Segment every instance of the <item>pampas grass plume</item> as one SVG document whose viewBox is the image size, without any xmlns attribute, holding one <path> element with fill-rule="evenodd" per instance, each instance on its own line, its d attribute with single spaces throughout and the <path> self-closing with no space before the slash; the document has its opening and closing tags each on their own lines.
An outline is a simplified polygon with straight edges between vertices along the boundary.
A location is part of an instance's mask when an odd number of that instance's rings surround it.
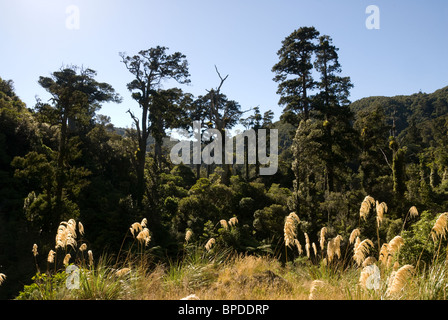
<svg viewBox="0 0 448 320">
<path fill-rule="evenodd" d="M 315 256 L 317 256 L 317 248 L 315 243 L 313 241 L 312 245 L 313 251 Z"/>
<path fill-rule="evenodd" d="M 185 236 L 185 241 L 187 242 L 191 239 L 193 232 L 191 230 L 187 230 Z"/>
<path fill-rule="evenodd" d="M 448 222 L 448 211 L 444 213 L 440 214 L 433 227 L 431 233 L 434 243 L 439 238 L 445 238 L 446 232 L 447 232 Z"/>
<path fill-rule="evenodd" d="M 301 222 L 300 221 L 299 217 L 293 212 L 292 212 L 286 217 L 284 227 L 284 238 L 285 246 L 289 247 L 294 241 L 294 240 L 296 236 L 296 230 L 297 224 Z"/>
<path fill-rule="evenodd" d="M 92 250 L 89 250 L 88 252 L 89 262 L 89 266 L 92 266 L 93 264 L 93 259 L 94 261 L 93 257 L 93 253 Z"/>
<path fill-rule="evenodd" d="M 360 210 L 360 218 L 366 220 L 372 206 L 375 205 L 375 201 L 373 197 L 369 196 L 366 196 L 361 205 Z"/>
<path fill-rule="evenodd" d="M 132 270 L 129 268 L 123 268 L 121 269 L 120 269 L 115 272 L 116 276 L 120 277 L 125 275 L 129 273 Z"/>
<path fill-rule="evenodd" d="M 411 218 L 418 217 L 419 214 L 417 208 L 414 206 L 412 206 L 409 210 L 409 215 Z"/>
<path fill-rule="evenodd" d="M 377 261 L 375 257 L 371 256 L 367 257 L 363 262 L 362 265 L 363 267 L 367 267 L 367 266 L 375 264 Z"/>
<path fill-rule="evenodd" d="M 366 255 L 368 254 L 370 250 L 369 246 L 373 248 L 374 246 L 373 242 L 369 239 L 365 239 L 355 246 L 354 251 L 354 255 L 353 257 L 356 263 L 357 263 L 359 267 L 365 259 Z"/>
<path fill-rule="evenodd" d="M 228 224 L 231 226 L 235 226 L 238 222 L 238 221 L 237 217 L 233 217 L 229 219 Z"/>
<path fill-rule="evenodd" d="M 226 220 L 222 219 L 223 220 L 220 220 L 221 227 L 225 229 L 226 231 L 228 228 L 228 224 Z"/>
<path fill-rule="evenodd" d="M 140 222 L 136 222 L 131 225 L 130 230 L 133 236 L 135 237 L 134 232 L 141 232 L 143 228 L 143 227 Z"/>
<path fill-rule="evenodd" d="M 63 263 L 66 267 L 69 263 L 69 259 L 70 261 L 71 256 L 70 254 L 66 254 L 66 255 L 63 260 Z"/>
<path fill-rule="evenodd" d="M 54 262 L 55 252 L 56 251 L 50 250 L 49 254 L 48 252 L 47 261 L 48 263 L 52 263 Z"/>
<path fill-rule="evenodd" d="M 82 223 L 80 222 L 78 222 L 78 229 L 81 236 L 85 235 L 84 234 L 84 227 Z"/>
<path fill-rule="evenodd" d="M 402 237 L 400 236 L 396 236 L 389 242 L 387 247 L 388 251 L 391 255 L 393 255 L 398 252 L 403 245 L 404 245 L 404 241 Z"/>
<path fill-rule="evenodd" d="M 325 240 L 325 236 L 327 232 L 327 228 L 325 227 L 323 227 L 320 232 L 320 246 L 321 250 L 324 250 Z"/>
<path fill-rule="evenodd" d="M 379 255 L 379 261 L 384 265 L 388 264 L 387 263 L 388 258 L 389 254 L 388 244 L 386 243 L 382 245 Z"/>
<path fill-rule="evenodd" d="M 349 243 L 352 244 L 355 242 L 356 238 L 360 236 L 360 230 L 357 228 L 353 230 L 350 235 L 349 239 Z"/>
<path fill-rule="evenodd" d="M 380 225 L 384 217 L 384 213 L 387 213 L 388 208 L 386 203 L 385 202 L 379 203 L 377 200 L 376 202 L 376 208 L 377 218 L 376 216 L 378 226 Z"/>
<path fill-rule="evenodd" d="M 304 254 L 303 253 L 303 250 L 301 245 L 298 239 L 294 239 L 294 243 L 297 248 L 300 255 Z"/>
<path fill-rule="evenodd" d="M 388 294 L 393 295 L 398 293 L 403 289 L 407 282 L 408 277 L 413 273 L 414 269 L 415 268 L 411 265 L 406 265 L 391 274 L 390 282 L 389 283 Z"/>
<path fill-rule="evenodd" d="M 216 240 L 214 238 L 210 238 L 206 244 L 205 247 L 207 251 L 210 251 L 213 245 L 215 244 Z"/>
</svg>

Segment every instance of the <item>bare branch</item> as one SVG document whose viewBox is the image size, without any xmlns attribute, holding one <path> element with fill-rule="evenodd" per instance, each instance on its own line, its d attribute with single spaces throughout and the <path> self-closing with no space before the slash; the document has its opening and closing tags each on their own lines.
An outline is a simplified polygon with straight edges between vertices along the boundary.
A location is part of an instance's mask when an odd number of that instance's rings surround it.
<svg viewBox="0 0 448 320">
<path fill-rule="evenodd" d="M 393 169 L 388 160 L 386 155 L 382 149 L 380 148 L 379 147 L 380 150 L 383 154 L 387 164 L 392 171 Z"/>
<path fill-rule="evenodd" d="M 215 64 L 215 69 L 221 81 L 221 82 L 217 90 L 218 95 L 219 93 L 221 88 L 226 79 L 230 76 L 228 75 L 224 78 L 222 78 L 222 77 L 218 70 L 216 65 Z"/>
<path fill-rule="evenodd" d="M 139 137 L 141 137 L 141 135 L 139 119 L 136 117 L 134 115 L 131 111 L 130 109 L 126 112 L 129 113 L 131 117 L 136 125 L 137 132 Z"/>
</svg>

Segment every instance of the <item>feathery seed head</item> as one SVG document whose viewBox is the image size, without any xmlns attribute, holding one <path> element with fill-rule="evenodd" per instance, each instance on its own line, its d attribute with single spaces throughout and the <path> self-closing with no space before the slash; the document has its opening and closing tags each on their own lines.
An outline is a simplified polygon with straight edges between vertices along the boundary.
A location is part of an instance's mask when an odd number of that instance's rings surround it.
<svg viewBox="0 0 448 320">
<path fill-rule="evenodd" d="M 440 215 L 436 221 L 432 229 L 431 234 L 434 242 L 438 240 L 440 238 L 445 238 L 446 234 L 448 230 L 448 212 L 447 212 L 440 214 Z"/>
<path fill-rule="evenodd" d="M 190 240 L 193 233 L 191 230 L 187 230 L 185 236 L 185 241 L 188 242 Z"/>
<path fill-rule="evenodd" d="M 120 269 L 115 272 L 116 276 L 120 277 L 125 275 L 129 273 L 132 270 L 129 268 L 123 268 L 121 269 Z"/>
<path fill-rule="evenodd" d="M 409 276 L 413 274 L 414 268 L 412 265 L 405 265 L 399 269 L 395 272 L 392 273 L 391 276 L 389 283 L 390 284 L 387 291 L 387 294 L 390 295 L 396 294 L 402 291 L 406 284 Z"/>
<path fill-rule="evenodd" d="M 349 239 L 349 243 L 352 244 L 353 244 L 356 238 L 360 236 L 360 230 L 357 228 L 353 230 L 350 235 Z"/>
<path fill-rule="evenodd" d="M 327 232 L 327 228 L 325 227 L 323 227 L 320 232 L 320 246 L 321 250 L 324 250 L 325 242 L 325 236 Z"/>
<path fill-rule="evenodd" d="M 297 248 L 300 255 L 304 254 L 303 253 L 303 250 L 301 245 L 298 239 L 294 239 L 294 243 Z"/>
<path fill-rule="evenodd" d="M 373 197 L 367 195 L 361 204 L 360 211 L 360 217 L 365 220 L 366 220 L 372 206 L 375 205 L 375 201 Z"/>
<path fill-rule="evenodd" d="M 85 235 L 84 234 L 84 227 L 82 223 L 80 222 L 78 222 L 78 229 L 81 236 Z"/>
<path fill-rule="evenodd" d="M 213 238 L 210 238 L 207 242 L 205 246 L 206 250 L 209 251 L 210 251 L 212 247 L 215 243 L 217 241 Z"/>
<path fill-rule="evenodd" d="M 231 219 L 230 217 L 228 224 L 231 226 L 235 226 L 238 222 L 238 221 L 237 217 L 232 217 Z"/>
<path fill-rule="evenodd" d="M 33 247 L 32 251 L 35 258 L 38 254 L 38 248 L 37 244 L 34 244 Z"/>
<path fill-rule="evenodd" d="M 387 261 L 389 254 L 389 245 L 386 243 L 384 243 L 381 248 L 380 251 L 379 257 L 379 261 L 384 265 L 388 264 L 387 263 Z"/>
<path fill-rule="evenodd" d="M 220 220 L 220 224 L 222 228 L 225 228 L 223 229 L 228 230 L 228 224 L 226 220 L 225 219 L 221 219 L 223 220 Z"/>
<path fill-rule="evenodd" d="M 66 255 L 64 258 L 63 263 L 66 267 L 69 263 L 69 259 L 70 261 L 71 256 L 70 254 L 66 254 Z"/>
<path fill-rule="evenodd" d="M 133 236 L 135 237 L 135 236 L 134 232 L 141 232 L 143 229 L 143 227 L 140 222 L 136 222 L 131 225 L 130 230 Z"/>
<path fill-rule="evenodd" d="M 284 236 L 285 246 L 289 246 L 293 243 L 296 236 L 296 230 L 297 226 L 300 221 L 300 220 L 297 215 L 293 212 L 286 217 L 284 227 Z"/>
<path fill-rule="evenodd" d="M 313 251 L 315 256 L 317 256 L 317 248 L 315 243 L 313 241 L 312 245 Z"/>
<path fill-rule="evenodd" d="M 375 257 L 371 256 L 368 257 L 363 261 L 362 266 L 364 267 L 375 264 L 377 261 Z"/>
<path fill-rule="evenodd" d="M 50 251 L 47 257 L 47 262 L 49 263 L 53 263 L 54 261 L 55 251 L 51 250 Z"/>
<path fill-rule="evenodd" d="M 409 210 L 408 214 L 409 213 L 410 218 L 413 218 L 418 217 L 419 214 L 417 208 L 414 206 L 412 206 Z"/>
<path fill-rule="evenodd" d="M 340 243 L 343 239 L 341 235 L 337 235 L 334 239 L 334 249 L 335 253 L 338 257 L 339 259 L 341 256 Z"/>
<path fill-rule="evenodd" d="M 386 203 L 385 202 L 379 203 L 377 200 L 376 203 L 376 208 L 377 218 L 376 216 L 378 226 L 380 225 L 383 219 L 384 215 L 384 213 L 387 213 L 388 208 Z"/>
<path fill-rule="evenodd" d="M 387 247 L 388 249 L 389 254 L 393 255 L 398 252 L 403 245 L 404 245 L 404 241 L 402 237 L 400 236 L 396 236 L 389 242 Z"/>
<path fill-rule="evenodd" d="M 94 261 L 93 257 L 93 253 L 92 250 L 89 250 L 88 252 L 89 262 L 89 266 L 92 266 L 93 264 L 93 259 Z"/>
<path fill-rule="evenodd" d="M 369 239 L 366 239 L 362 241 L 355 247 L 354 251 L 354 255 L 353 257 L 356 263 L 357 263 L 359 267 L 365 259 L 366 255 L 368 254 L 370 250 L 369 246 L 373 248 L 374 246 L 373 242 Z"/>
<path fill-rule="evenodd" d="M 150 232 L 149 234 L 149 229 L 145 227 L 145 228 L 142 229 L 137 236 L 136 239 L 142 244 L 144 243 L 146 247 L 148 245 L 151 239 Z"/>
<path fill-rule="evenodd" d="M 305 245 L 305 249 L 307 257 L 310 258 L 310 244 L 308 241 Z"/>
<path fill-rule="evenodd" d="M 335 241 L 336 240 L 332 239 L 328 241 L 327 246 L 327 252 L 328 262 L 330 262 L 332 261 L 336 250 L 335 249 Z"/>
<path fill-rule="evenodd" d="M 70 219 L 69 222 L 64 222 L 66 221 L 61 222 L 58 228 L 55 240 L 56 240 L 56 245 L 55 247 L 56 249 L 60 248 L 64 249 L 68 247 L 66 246 L 70 246 L 74 249 L 77 245 L 76 238 L 76 234 L 75 230 L 76 226 L 76 222 L 72 219 Z"/>
</svg>

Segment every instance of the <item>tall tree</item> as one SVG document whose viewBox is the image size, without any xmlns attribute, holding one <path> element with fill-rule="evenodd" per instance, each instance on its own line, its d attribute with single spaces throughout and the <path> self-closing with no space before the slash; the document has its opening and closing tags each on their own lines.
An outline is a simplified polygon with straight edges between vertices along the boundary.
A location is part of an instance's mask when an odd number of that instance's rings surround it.
<svg viewBox="0 0 448 320">
<path fill-rule="evenodd" d="M 335 188 L 335 169 L 342 169 L 345 165 L 356 153 L 356 133 L 352 126 L 353 115 L 349 108 L 349 100 L 350 90 L 353 86 L 349 77 L 342 77 L 338 75 L 342 72 L 338 59 L 338 49 L 332 43 L 332 39 L 328 36 L 324 35 L 319 38 L 319 44 L 316 49 L 316 58 L 314 64 L 316 70 L 320 75 L 320 81 L 316 83 L 319 91 L 315 96 L 313 103 L 315 107 L 315 117 L 322 122 L 321 154 L 325 163 L 326 178 L 326 188 L 329 192 L 333 192 Z"/>
<path fill-rule="evenodd" d="M 196 100 L 194 109 L 191 114 L 192 120 L 200 120 L 210 128 L 213 128 L 217 130 L 221 133 L 222 141 L 222 155 L 224 174 L 223 172 L 222 182 L 227 185 L 229 182 L 229 174 L 230 172 L 229 165 L 224 164 L 225 158 L 225 144 L 226 130 L 230 129 L 237 124 L 242 114 L 241 107 L 235 100 L 229 100 L 225 94 L 221 93 L 221 89 L 228 76 L 222 77 L 215 65 L 216 71 L 220 79 L 220 83 L 218 87 L 207 90 L 207 94 L 203 96 L 199 96 Z"/>
<path fill-rule="evenodd" d="M 292 33 L 282 41 L 282 48 L 276 53 L 279 57 L 280 61 L 273 66 L 272 70 L 276 75 L 273 80 L 279 83 L 277 93 L 282 95 L 278 103 L 285 106 L 284 111 L 282 116 L 285 121 L 292 124 L 297 127 L 301 119 L 307 120 L 310 116 L 311 105 L 310 94 L 317 84 L 313 81 L 312 72 L 313 67 L 312 58 L 313 54 L 316 49 L 315 39 L 319 36 L 319 32 L 313 27 L 302 27 Z"/>
<path fill-rule="evenodd" d="M 193 96 L 188 93 L 184 93 L 180 88 L 171 88 L 173 89 L 162 90 L 158 90 L 154 93 L 153 100 L 153 107 L 149 115 L 149 130 L 155 141 L 154 148 L 154 156 L 159 167 L 161 169 L 162 159 L 162 154 L 163 138 L 166 138 L 166 129 L 187 129 L 191 124 L 188 111 L 192 108 L 193 102 Z"/>
<path fill-rule="evenodd" d="M 316 228 L 319 220 L 330 222 L 330 217 L 325 218 L 319 213 L 334 192 L 346 192 L 351 172 L 349 166 L 357 156 L 357 135 L 352 125 L 353 115 L 349 107 L 349 93 L 352 86 L 350 78 L 339 76 L 342 70 L 338 60 L 337 48 L 333 45 L 330 36 L 320 36 L 313 52 L 315 58 L 313 63 L 314 71 L 320 76 L 318 81 L 314 82 L 314 95 L 308 98 L 310 108 L 308 119 L 302 118 L 296 132 L 293 142 L 292 150 L 294 159 L 292 165 L 292 170 L 295 176 L 293 184 L 294 190 L 291 200 L 290 207 L 311 222 L 310 228 Z"/>
<path fill-rule="evenodd" d="M 254 129 L 257 139 L 257 145 L 258 143 L 258 129 L 267 129 L 272 126 L 272 120 L 275 114 L 271 110 L 267 111 L 262 115 L 258 106 L 253 108 L 254 113 L 246 118 L 240 119 L 240 123 L 247 129 Z M 248 151 L 249 146 L 247 145 L 245 148 L 245 175 L 246 181 L 249 181 L 249 162 L 248 157 L 249 149 Z M 259 171 L 258 152 L 255 153 L 256 163 L 255 162 L 256 169 L 256 175 L 258 176 Z"/>
<path fill-rule="evenodd" d="M 376 179 L 389 174 L 391 169 L 388 158 L 388 144 L 389 132 L 391 128 L 387 123 L 387 119 L 383 107 L 377 105 L 371 110 L 365 110 L 358 112 L 354 124 L 354 128 L 359 132 L 360 138 L 360 147 L 361 151 L 359 159 L 360 162 L 359 167 L 363 191 L 369 194 L 373 194 L 373 188 L 376 183 Z"/>
<path fill-rule="evenodd" d="M 94 116 L 96 111 L 100 109 L 101 103 L 106 102 L 121 102 L 121 97 L 115 91 L 111 85 L 106 83 L 102 83 L 95 80 L 96 71 L 88 68 L 86 69 L 74 66 L 62 67 L 60 71 L 52 72 L 51 77 L 40 77 L 38 82 L 52 97 L 50 100 L 51 104 L 46 104 L 38 103 L 36 107 L 37 111 L 43 115 L 51 124 L 60 126 L 60 130 L 57 155 L 56 170 L 56 186 L 55 191 L 56 211 L 56 215 L 55 219 L 57 219 L 61 209 L 64 185 L 67 183 L 67 175 L 69 168 L 68 161 L 71 155 L 69 153 L 69 141 L 71 136 L 77 128 L 82 127 L 94 122 Z"/>
<path fill-rule="evenodd" d="M 129 109 L 128 112 L 132 118 L 136 127 L 137 132 L 138 148 L 136 154 L 136 165 L 137 185 L 135 199 L 138 206 L 141 206 L 145 189 L 145 181 L 144 174 L 146 158 L 146 148 L 149 135 L 156 130 L 160 129 L 160 124 L 156 122 L 160 117 L 153 118 L 156 112 L 158 98 L 160 98 L 160 91 L 163 81 L 172 79 L 182 84 L 189 83 L 189 78 L 188 63 L 185 56 L 179 52 L 171 54 L 166 53 L 169 48 L 158 46 L 156 47 L 141 51 L 136 55 L 132 56 L 128 56 L 124 53 L 120 53 L 123 62 L 128 70 L 136 78 L 127 84 L 127 88 L 132 94 L 132 98 L 137 101 L 142 112 L 141 118 L 136 117 Z M 159 150 L 158 146 L 154 149 Z"/>
</svg>

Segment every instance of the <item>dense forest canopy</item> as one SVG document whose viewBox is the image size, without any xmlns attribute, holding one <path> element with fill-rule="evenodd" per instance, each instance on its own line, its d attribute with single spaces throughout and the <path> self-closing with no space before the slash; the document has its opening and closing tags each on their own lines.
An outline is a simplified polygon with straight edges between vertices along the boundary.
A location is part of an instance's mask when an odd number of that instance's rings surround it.
<svg viewBox="0 0 448 320">
<path fill-rule="evenodd" d="M 211 238 L 240 252 L 255 254 L 265 253 L 274 255 L 283 261 L 298 254 L 284 249 L 283 229 L 286 216 L 294 211 L 301 219 L 299 241 L 306 234 L 312 242 L 318 242 L 319 232 L 324 226 L 332 238 L 341 235 L 346 243 L 352 230 L 359 227 L 363 234 L 379 243 L 387 241 L 403 228 L 403 236 L 412 240 L 404 258 L 414 262 L 423 241 L 415 222 L 407 219 L 409 208 L 415 205 L 428 221 L 448 207 L 448 86 L 430 94 L 420 92 L 409 96 L 369 97 L 350 103 L 351 79 L 344 75 L 338 57 L 338 49 L 329 36 L 320 34 L 314 27 L 304 27 L 296 30 L 284 40 L 278 54 L 279 61 L 272 68 L 283 111 L 279 121 L 273 122 L 273 112 L 260 113 L 259 108 L 240 106 L 235 97 L 227 97 L 224 81 L 232 81 L 217 71 L 216 85 L 197 98 L 175 87 L 162 89 L 159 82 L 169 79 L 182 83 L 189 83 L 188 58 L 179 52 L 170 53 L 167 47 L 150 48 L 133 55 L 120 54 L 124 66 L 135 78 L 128 85 L 129 93 L 117 92 L 92 69 L 65 66 L 36 80 L 53 98 L 48 101 L 37 101 L 35 106 L 26 106 L 20 99 L 12 80 L 0 79 L 0 271 L 9 279 L 0 289 L 0 298 L 13 298 L 33 276 L 35 263 L 29 253 L 35 242 L 43 253 L 36 258 L 45 261 L 47 252 L 54 248 L 54 238 L 60 222 L 75 218 L 87 226 L 88 247 L 97 254 L 119 252 L 123 246 L 123 238 L 132 223 L 146 218 L 152 239 L 147 249 L 156 261 L 174 259 L 184 249 L 183 242 L 188 231 L 190 243 L 202 244 Z M 279 129 L 279 169 L 274 176 L 259 176 L 259 164 L 231 165 L 173 165 L 169 159 L 169 130 L 182 127 L 192 133 L 193 120 L 201 120 L 205 128 L 215 128 L 224 134 L 240 123 L 247 129 Z M 367 195 L 388 204 L 387 215 L 380 227 L 360 223 L 360 204 Z M 116 102 L 135 125 L 130 129 L 116 128 L 100 110 L 103 102 Z M 139 106 L 141 114 L 135 114 L 119 104 L 124 94 L 130 94 Z M 238 218 L 238 228 L 226 229 L 219 221 Z"/>
</svg>

